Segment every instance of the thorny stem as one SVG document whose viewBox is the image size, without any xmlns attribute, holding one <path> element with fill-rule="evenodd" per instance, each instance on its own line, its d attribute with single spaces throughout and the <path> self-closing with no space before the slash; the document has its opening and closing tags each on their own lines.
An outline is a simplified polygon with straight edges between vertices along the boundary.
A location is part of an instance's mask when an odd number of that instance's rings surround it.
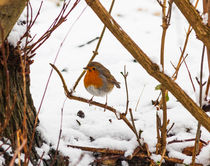
<svg viewBox="0 0 210 166">
<path fill-rule="evenodd" d="M 98 50 L 104 35 L 106 28 L 105 24 L 100 35 L 98 42 L 94 51 L 93 50 L 93 54 L 88 63 L 88 64 L 94 60 L 94 59 L 98 54 Z M 72 94 L 75 90 L 80 81 L 84 75 L 86 71 L 84 69 L 83 71 L 78 78 L 75 83 L 71 91 Z M 112 0 L 112 2 L 109 10 L 109 14 L 111 14 L 114 4 L 115 0 Z"/>
</svg>

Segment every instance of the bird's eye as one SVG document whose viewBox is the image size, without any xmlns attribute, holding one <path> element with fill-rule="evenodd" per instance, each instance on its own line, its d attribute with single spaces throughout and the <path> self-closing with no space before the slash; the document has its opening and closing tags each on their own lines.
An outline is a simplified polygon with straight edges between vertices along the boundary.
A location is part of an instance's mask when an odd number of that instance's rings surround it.
<svg viewBox="0 0 210 166">
<path fill-rule="evenodd" d="M 96 68 L 95 67 L 91 68 L 95 71 Z"/>
</svg>

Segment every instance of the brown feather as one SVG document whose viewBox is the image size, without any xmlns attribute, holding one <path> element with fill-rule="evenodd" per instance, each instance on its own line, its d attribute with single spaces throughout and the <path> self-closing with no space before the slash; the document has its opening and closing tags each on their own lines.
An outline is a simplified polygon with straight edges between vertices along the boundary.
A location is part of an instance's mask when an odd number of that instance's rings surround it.
<svg viewBox="0 0 210 166">
<path fill-rule="evenodd" d="M 116 80 L 113 75 L 112 75 L 108 69 L 101 64 L 97 62 L 92 62 L 88 64 L 88 67 L 95 67 L 100 73 L 100 74 L 104 75 L 107 80 L 112 83 L 118 88 L 120 88 L 120 83 L 116 81 Z"/>
</svg>

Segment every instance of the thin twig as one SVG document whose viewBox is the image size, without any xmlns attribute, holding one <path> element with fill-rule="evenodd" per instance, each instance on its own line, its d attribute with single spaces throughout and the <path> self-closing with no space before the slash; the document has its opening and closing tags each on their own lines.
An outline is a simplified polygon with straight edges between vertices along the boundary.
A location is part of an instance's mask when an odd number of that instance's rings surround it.
<svg viewBox="0 0 210 166">
<path fill-rule="evenodd" d="M 161 158 L 159 165 L 160 166 L 161 166 L 166 152 L 166 147 L 164 147 L 164 149 L 162 153 Z"/>
<path fill-rule="evenodd" d="M 124 73 L 121 72 L 122 76 L 123 75 L 125 83 L 126 93 L 126 106 L 125 113 L 123 114 L 127 115 L 129 103 L 129 96 L 128 89 L 127 80 L 128 72 L 126 70 L 126 66 L 124 66 Z"/>
<path fill-rule="evenodd" d="M 135 108 L 135 113 L 137 110 L 138 106 L 140 102 L 140 100 L 144 91 L 145 87 L 145 84 L 141 92 L 139 97 Z"/>
<path fill-rule="evenodd" d="M 169 133 L 175 124 L 176 123 L 172 123 L 171 127 L 167 130 L 167 133 Z"/>
<path fill-rule="evenodd" d="M 185 60 L 185 58 L 183 58 L 183 61 L 185 65 L 190 79 L 194 92 L 196 91 L 195 88 L 192 78 L 190 71 Z"/>
<path fill-rule="evenodd" d="M 201 125 L 199 121 L 198 124 L 196 133 L 196 137 L 194 145 L 193 153 L 192 158 L 192 165 L 194 166 L 195 162 L 196 155 L 198 154 L 199 149 L 199 145 L 201 134 L 201 130 L 200 132 Z M 204 59 L 205 49 L 205 45 L 203 45 L 203 49 L 201 59 L 200 77 L 200 82 L 199 86 L 200 86 L 199 103 L 199 104 L 202 109 L 202 102 L 203 98 L 202 94 L 203 90 L 202 92 L 203 87 L 202 83 L 203 77 L 203 65 Z"/>
<path fill-rule="evenodd" d="M 24 139 L 21 145 L 22 146 L 19 146 L 18 150 L 17 148 L 14 155 L 9 165 L 9 166 L 13 166 L 15 162 L 16 156 L 17 158 L 18 153 L 20 153 L 20 152 L 24 147 L 27 142 L 27 141 L 28 140 Z"/>
<path fill-rule="evenodd" d="M 173 140 L 168 142 L 168 144 L 177 143 L 183 143 L 193 141 L 195 141 L 195 138 L 190 139 L 178 140 Z M 204 145 L 208 145 L 208 143 L 200 139 L 200 142 L 204 144 Z"/>
<path fill-rule="evenodd" d="M 106 28 L 105 24 L 100 35 L 98 42 L 94 51 L 93 50 L 93 54 L 89 61 L 87 65 L 94 60 L 94 59 L 98 54 L 98 50 L 104 35 Z M 84 75 L 86 71 L 84 69 L 83 71 L 78 78 L 75 83 L 71 91 L 72 94 L 75 90 L 80 81 Z M 111 14 L 114 4 L 115 0 L 112 0 L 112 2 L 109 10 L 109 14 Z"/>
<path fill-rule="evenodd" d="M 55 154 L 53 158 L 53 160 L 50 166 L 53 166 L 56 159 L 57 154 L 58 156 L 58 151 L 60 143 L 62 132 L 63 117 L 63 113 L 64 105 L 65 101 L 63 104 L 63 107 L 61 109 L 61 116 L 60 125 L 60 129 L 58 139 L 56 150 Z"/>
<path fill-rule="evenodd" d="M 189 25 L 188 30 L 186 36 L 184 44 L 181 55 L 180 56 L 179 62 L 178 62 L 175 73 L 172 75 L 172 79 L 175 80 L 177 79 L 179 70 L 181 66 L 181 62 L 185 53 L 189 39 L 190 34 L 192 30 L 192 28 L 190 24 Z M 199 0 L 197 0 L 195 5 L 195 9 L 197 7 Z"/>
<path fill-rule="evenodd" d="M 157 1 L 162 8 L 163 6 L 163 5 L 161 1 L 159 0 L 157 0 Z"/>
<path fill-rule="evenodd" d="M 133 128 L 135 132 L 134 131 L 138 144 L 139 142 L 139 147 L 141 147 L 141 144 L 139 136 L 136 129 L 134 120 L 132 112 L 132 109 L 129 109 L 129 113 L 130 113 L 131 120 L 133 127 Z"/>
<path fill-rule="evenodd" d="M 151 154 L 149 150 L 148 144 L 146 143 L 144 143 L 145 149 L 146 147 L 147 154 L 150 158 Z"/>
<path fill-rule="evenodd" d="M 210 81 L 210 73 L 209 76 L 208 81 L 206 86 L 205 97 L 207 101 L 208 91 L 209 93 Z"/>
</svg>

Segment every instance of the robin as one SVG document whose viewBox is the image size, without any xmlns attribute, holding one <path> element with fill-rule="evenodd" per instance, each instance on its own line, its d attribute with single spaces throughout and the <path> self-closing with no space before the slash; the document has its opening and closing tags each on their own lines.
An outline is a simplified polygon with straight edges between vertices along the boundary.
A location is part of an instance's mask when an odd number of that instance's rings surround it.
<svg viewBox="0 0 210 166">
<path fill-rule="evenodd" d="M 113 90 L 114 85 L 118 88 L 120 88 L 120 83 L 116 81 L 116 80 L 114 77 L 107 68 L 106 68 L 101 64 L 97 62 L 90 62 L 87 67 L 83 68 L 86 70 L 86 74 L 84 78 L 84 85 L 86 89 L 89 93 L 93 95 L 93 97 L 90 99 L 92 100 L 94 96 L 104 96 L 106 95 L 106 105 L 107 103 L 107 94 Z"/>
</svg>

